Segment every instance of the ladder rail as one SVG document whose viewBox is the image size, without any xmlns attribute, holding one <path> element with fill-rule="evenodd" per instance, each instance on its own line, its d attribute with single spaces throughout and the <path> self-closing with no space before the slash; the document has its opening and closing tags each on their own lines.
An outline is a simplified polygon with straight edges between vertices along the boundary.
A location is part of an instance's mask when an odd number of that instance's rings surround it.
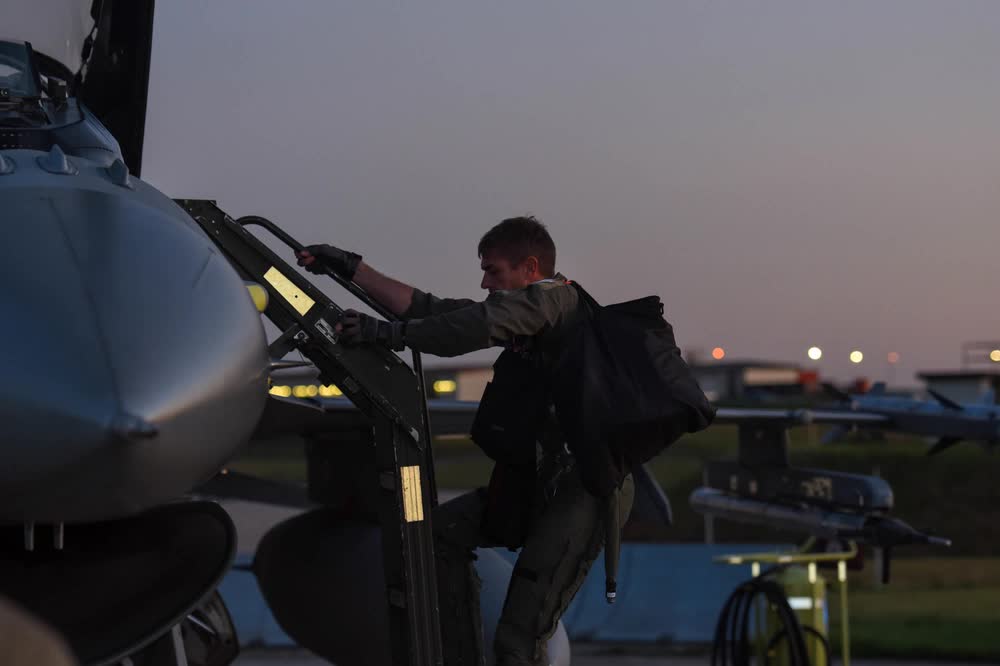
<svg viewBox="0 0 1000 666">
<path fill-rule="evenodd" d="M 392 321 L 400 320 L 398 316 L 373 298 L 363 288 L 326 267 L 322 272 L 385 319 Z M 294 251 L 296 254 L 306 247 L 270 220 L 261 216 L 249 215 L 235 219 L 236 223 L 244 227 L 254 225 L 263 228 Z M 430 420 L 426 402 L 427 398 L 426 384 L 421 355 L 417 350 L 411 350 L 413 370 L 418 382 L 418 389 L 423 407 L 424 441 L 429 441 L 431 436 L 429 428 Z M 431 480 L 430 489 L 432 506 L 438 506 L 438 499 L 432 448 L 427 445 L 427 470 Z"/>
<path fill-rule="evenodd" d="M 396 354 L 379 345 L 343 346 L 334 327 L 344 310 L 245 228 L 254 225 L 263 227 L 295 251 L 303 246 L 269 220 L 252 216 L 237 221 L 225 214 L 212 200 L 176 200 L 213 241 L 243 278 L 259 282 L 270 294 L 264 314 L 283 331 L 282 347 L 298 349 L 316 365 L 324 382 L 337 384 L 348 398 L 371 420 L 378 478 L 371 481 L 380 487 L 378 513 L 382 528 L 384 565 L 393 663 L 409 666 L 436 666 L 443 663 L 431 517 L 436 498 L 428 414 L 420 361 L 416 352 L 412 371 Z M 331 274 L 343 287 L 384 316 L 389 315 L 359 287 Z"/>
</svg>

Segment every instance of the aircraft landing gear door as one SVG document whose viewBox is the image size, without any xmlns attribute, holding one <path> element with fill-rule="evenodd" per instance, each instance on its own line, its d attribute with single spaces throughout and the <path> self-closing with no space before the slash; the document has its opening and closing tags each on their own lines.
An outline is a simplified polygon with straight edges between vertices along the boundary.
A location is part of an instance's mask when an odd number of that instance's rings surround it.
<svg viewBox="0 0 1000 666">
<path fill-rule="evenodd" d="M 348 347 L 339 344 L 334 328 L 343 310 L 243 227 L 250 224 L 262 226 L 294 250 L 303 247 L 264 218 L 242 218 L 236 222 L 208 200 L 177 200 L 179 205 L 185 209 L 224 253 L 244 279 L 255 281 L 268 290 L 267 316 L 283 333 L 271 346 L 299 350 L 318 367 L 322 382 L 336 385 L 371 420 L 378 474 L 379 506 L 393 663 L 408 666 L 438 666 L 442 658 L 431 514 L 436 498 L 425 397 L 421 378 L 394 353 L 378 345 Z M 341 282 L 351 292 L 370 303 L 368 297 L 355 285 Z"/>
</svg>

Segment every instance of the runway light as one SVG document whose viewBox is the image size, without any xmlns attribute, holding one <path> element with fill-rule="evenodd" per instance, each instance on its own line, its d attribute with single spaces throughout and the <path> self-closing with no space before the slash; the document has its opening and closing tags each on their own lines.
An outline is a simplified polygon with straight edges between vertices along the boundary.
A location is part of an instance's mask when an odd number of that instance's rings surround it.
<svg viewBox="0 0 1000 666">
<path fill-rule="evenodd" d="M 991 361 L 996 362 L 1000 362 L 1000 349 L 995 349 L 990 352 L 990 357 Z"/>
<path fill-rule="evenodd" d="M 285 385 L 278 385 L 272 386 L 269 390 L 269 394 L 281 397 L 290 397 L 292 394 L 292 387 Z"/>
<path fill-rule="evenodd" d="M 722 360 L 725 356 L 725 351 L 722 347 L 717 347 L 712 350 L 712 357 L 716 360 Z"/>
<path fill-rule="evenodd" d="M 899 362 L 900 356 L 898 352 L 888 352 L 887 359 L 889 364 L 895 364 Z"/>
<path fill-rule="evenodd" d="M 457 389 L 457 383 L 452 380 L 436 380 L 432 385 L 435 392 L 440 394 L 445 393 L 454 393 Z"/>
<path fill-rule="evenodd" d="M 850 358 L 851 362 L 858 364 L 862 362 L 864 357 L 862 352 L 857 350 L 851 351 Z"/>
<path fill-rule="evenodd" d="M 822 351 L 819 347 L 813 346 L 808 349 L 807 354 L 810 359 L 815 360 L 820 360 L 822 357 Z"/>
</svg>

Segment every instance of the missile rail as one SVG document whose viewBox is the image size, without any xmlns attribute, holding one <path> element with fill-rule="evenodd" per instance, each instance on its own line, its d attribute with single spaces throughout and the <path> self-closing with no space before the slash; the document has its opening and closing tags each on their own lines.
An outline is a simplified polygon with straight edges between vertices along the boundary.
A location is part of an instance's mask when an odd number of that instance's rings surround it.
<svg viewBox="0 0 1000 666">
<path fill-rule="evenodd" d="M 268 303 L 263 313 L 283 332 L 269 346 L 272 359 L 279 359 L 297 349 L 319 369 L 321 382 L 337 385 L 368 420 L 360 434 L 374 445 L 378 491 L 378 515 L 381 526 L 392 657 L 393 663 L 408 666 L 433 666 L 443 663 L 430 513 L 437 502 L 426 397 L 419 355 L 414 351 L 413 370 L 393 352 L 379 345 L 347 346 L 340 343 L 335 326 L 344 310 L 246 229 L 251 225 L 263 228 L 295 252 L 304 247 L 267 219 L 253 216 L 233 220 L 211 200 L 175 200 L 209 236 L 243 278 L 258 283 L 268 291 Z M 339 284 L 382 315 L 392 320 L 393 316 L 356 285 L 330 274 Z"/>
<path fill-rule="evenodd" d="M 700 513 L 732 521 L 761 525 L 827 539 L 865 543 L 885 550 L 883 578 L 887 580 L 890 552 L 893 547 L 910 544 L 951 545 L 949 540 L 922 533 L 900 520 L 888 515 L 893 506 L 893 491 L 885 480 L 878 477 L 825 470 L 799 468 L 789 465 L 787 428 L 796 421 L 788 419 L 763 419 L 744 420 L 733 418 L 738 424 L 738 459 L 734 461 L 718 461 L 707 463 L 705 470 L 705 486 L 694 489 L 689 499 L 691 506 Z"/>
</svg>

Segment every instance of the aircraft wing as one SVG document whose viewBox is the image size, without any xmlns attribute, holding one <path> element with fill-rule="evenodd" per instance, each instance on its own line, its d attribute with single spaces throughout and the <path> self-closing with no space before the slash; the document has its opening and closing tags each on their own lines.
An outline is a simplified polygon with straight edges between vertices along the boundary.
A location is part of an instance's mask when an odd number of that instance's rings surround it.
<svg viewBox="0 0 1000 666">
<path fill-rule="evenodd" d="M 271 395 L 252 439 L 260 439 L 292 434 L 306 434 L 341 429 L 367 419 L 347 398 L 308 398 L 280 397 Z M 434 436 L 465 435 L 470 431 L 473 418 L 478 407 L 478 402 L 447 400 L 433 400 L 428 402 L 431 430 Z"/>
<path fill-rule="evenodd" d="M 356 425 L 366 417 L 346 398 L 299 398 L 270 396 L 253 438 L 260 439 L 333 431 Z M 298 508 L 306 508 L 315 505 L 308 497 L 306 488 L 301 485 L 264 479 L 228 470 L 218 475 L 197 489 L 196 494 L 221 499 L 235 499 Z M 644 538 L 665 535 L 664 528 L 672 524 L 672 511 L 667 496 L 646 467 L 636 469 L 635 487 L 636 493 L 635 502 L 630 520 L 630 531 Z M 430 400 L 427 406 L 434 436 L 460 436 L 469 434 L 478 402 L 449 400 Z"/>
<path fill-rule="evenodd" d="M 281 397 L 271 395 L 252 439 L 265 439 L 289 435 L 306 435 L 355 427 L 367 418 L 346 398 L 305 398 Z M 797 425 L 811 423 L 876 426 L 889 424 L 890 419 L 883 415 L 865 412 L 827 410 L 744 408 L 723 408 L 718 410 L 715 424 L 737 424 L 772 423 L 776 425 Z M 197 490 L 199 495 L 258 502 L 291 507 L 307 507 L 312 505 L 303 486 L 273 481 L 229 471 L 220 474 Z M 636 477 L 636 501 L 630 521 L 631 531 L 645 538 L 666 533 L 662 530 L 672 522 L 670 504 L 665 494 L 644 465 Z M 478 404 L 472 401 L 430 400 L 427 406 L 434 436 L 459 436 L 468 435 Z"/>
<path fill-rule="evenodd" d="M 271 395 L 266 404 L 264 412 L 251 439 L 268 439 L 290 435 L 305 435 L 342 430 L 357 426 L 368 419 L 346 398 L 307 398 L 281 397 Z M 196 495 L 221 499 L 235 499 L 298 508 L 313 506 L 314 502 L 308 498 L 307 490 L 303 485 L 266 479 L 229 470 L 223 470 L 192 493 Z M 428 404 L 432 432 L 437 436 L 460 436 L 469 433 L 478 403 L 448 400 L 432 400 Z"/>
<path fill-rule="evenodd" d="M 198 488 L 194 494 L 199 496 L 220 499 L 240 500 L 294 508 L 306 509 L 316 504 L 308 498 L 306 486 L 287 482 L 274 481 L 230 470 L 224 470 Z"/>
<path fill-rule="evenodd" d="M 869 412 L 847 410 L 783 409 L 751 408 L 719 408 L 713 424 L 740 424 L 760 422 L 780 423 L 790 425 L 801 425 L 813 423 L 840 425 L 865 425 L 869 426 L 890 425 L 891 419 L 886 415 Z"/>
<path fill-rule="evenodd" d="M 347 398 L 300 398 L 271 396 L 253 439 L 272 437 L 287 434 L 302 434 L 337 429 L 337 425 L 348 425 L 363 417 Z M 891 424 L 890 416 L 870 412 L 843 410 L 742 408 L 721 408 L 717 412 L 714 424 L 736 424 L 756 422 L 769 422 L 793 425 L 810 423 L 877 426 Z M 436 400 L 427 401 L 432 433 L 436 436 L 468 435 L 478 405 L 476 401 Z"/>
</svg>

